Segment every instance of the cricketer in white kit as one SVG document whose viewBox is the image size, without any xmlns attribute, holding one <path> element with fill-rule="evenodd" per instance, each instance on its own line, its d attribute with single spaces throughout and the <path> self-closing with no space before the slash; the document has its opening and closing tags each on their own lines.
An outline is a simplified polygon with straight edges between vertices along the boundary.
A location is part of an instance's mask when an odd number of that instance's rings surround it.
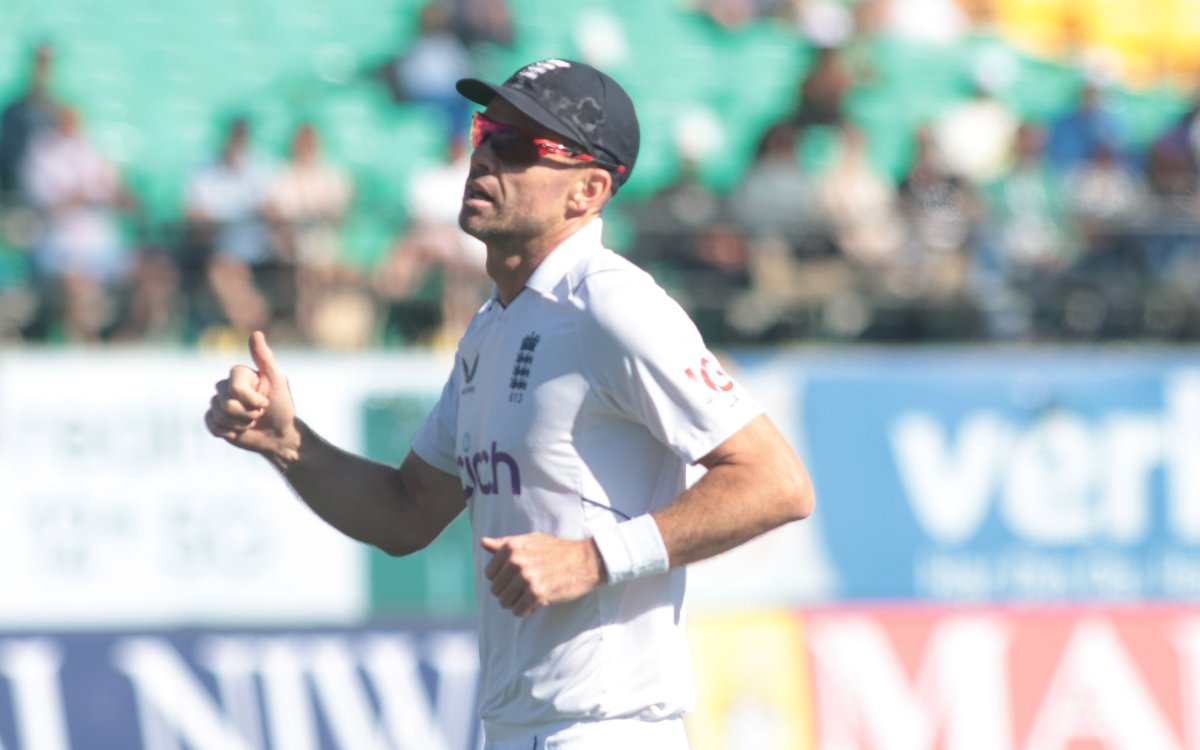
<svg viewBox="0 0 1200 750">
<path fill-rule="evenodd" d="M 686 314 L 647 274 L 599 244 L 602 224 L 598 218 L 551 253 L 535 270 L 522 293 L 506 309 L 492 299 L 477 314 L 458 347 L 458 364 L 412 448 L 431 465 L 461 476 L 476 543 L 475 564 L 480 613 L 482 674 L 481 709 L 490 737 L 522 732 L 526 727 L 580 719 L 634 718 L 655 721 L 679 716 L 692 706 L 691 667 L 683 627 L 684 567 L 596 589 L 584 597 L 518 618 L 499 606 L 483 573 L 491 557 L 479 540 L 539 531 L 563 538 L 584 539 L 665 506 L 684 490 L 686 469 L 762 412 L 756 403 L 721 370 Z"/>
<path fill-rule="evenodd" d="M 238 365 L 219 383 L 204 420 L 212 434 L 269 459 L 309 507 L 341 532 L 396 556 L 424 549 L 465 508 L 473 528 L 481 662 L 479 706 L 487 750 L 687 750 L 683 716 L 693 705 L 693 679 L 684 628 L 685 567 L 811 513 L 814 492 L 805 466 L 753 399 L 721 367 L 684 311 L 644 272 L 603 246 L 601 209 L 628 179 L 641 139 L 632 100 L 612 78 L 583 63 L 552 59 L 524 66 L 501 85 L 463 78 L 458 92 L 486 108 L 472 119 L 472 153 L 459 220 L 461 228 L 484 242 L 494 289 L 459 342 L 452 374 L 400 467 L 373 462 L 330 445 L 297 417 L 291 392 L 261 331 L 250 336 L 254 368 Z M 696 482 L 687 482 L 693 465 L 705 470 Z"/>
</svg>

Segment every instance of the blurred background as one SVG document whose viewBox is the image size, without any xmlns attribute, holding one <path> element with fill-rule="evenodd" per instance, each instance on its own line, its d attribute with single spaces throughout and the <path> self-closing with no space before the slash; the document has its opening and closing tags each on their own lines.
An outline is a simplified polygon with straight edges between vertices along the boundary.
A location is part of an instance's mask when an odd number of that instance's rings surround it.
<svg viewBox="0 0 1200 750">
<path fill-rule="evenodd" d="M 819 496 L 815 516 L 690 570 L 690 620 L 700 709 L 688 722 L 695 749 L 1063 750 L 1200 748 L 1200 439 L 1200 0 L 434 0 L 211 0 L 1 0 L 0 30 L 0 748 L 27 750 L 314 750 L 318 748 L 475 750 L 475 645 L 469 533 L 460 518 L 433 547 L 410 559 L 391 559 L 341 538 L 301 506 L 266 463 L 209 438 L 200 422 L 214 382 L 243 360 L 248 332 L 266 329 L 307 421 L 337 444 L 395 464 L 443 384 L 457 338 L 489 289 L 478 244 L 457 230 L 470 107 L 452 88 L 466 74 L 497 80 L 544 56 L 586 60 L 609 72 L 631 92 L 642 122 L 643 148 L 632 179 L 605 213 L 605 243 L 649 270 L 690 312 L 726 366 L 756 394 L 811 467 Z"/>
</svg>

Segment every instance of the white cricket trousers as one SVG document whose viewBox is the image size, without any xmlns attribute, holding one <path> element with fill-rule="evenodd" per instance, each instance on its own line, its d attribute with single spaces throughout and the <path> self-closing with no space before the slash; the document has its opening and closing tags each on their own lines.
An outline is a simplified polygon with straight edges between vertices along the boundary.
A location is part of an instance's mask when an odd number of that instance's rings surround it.
<svg viewBox="0 0 1200 750">
<path fill-rule="evenodd" d="M 485 750 L 690 750 L 683 720 L 679 718 L 654 722 L 625 719 L 519 728 L 485 725 Z"/>
</svg>

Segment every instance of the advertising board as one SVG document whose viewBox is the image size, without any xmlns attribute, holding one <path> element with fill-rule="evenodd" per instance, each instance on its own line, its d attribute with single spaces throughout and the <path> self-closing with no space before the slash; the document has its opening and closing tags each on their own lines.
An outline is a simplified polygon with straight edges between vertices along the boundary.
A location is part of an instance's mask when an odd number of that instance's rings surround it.
<svg viewBox="0 0 1200 750">
<path fill-rule="evenodd" d="M 740 368 L 752 377 L 776 379 L 793 372 L 790 412 L 780 418 L 806 457 L 817 487 L 817 510 L 807 522 L 817 543 L 814 567 L 826 600 L 975 602 L 1134 601 L 1194 600 L 1200 593 L 1200 465 L 1194 450 L 1200 443 L 1200 364 L 1189 357 L 1110 353 L 1081 354 L 966 354 L 896 353 L 833 357 L 777 355 L 739 360 Z"/>
<path fill-rule="evenodd" d="M 0 635 L 0 747 L 18 750 L 260 750 L 475 750 L 480 735 L 474 709 L 478 667 L 475 633 L 469 630 L 430 629 L 409 625 L 370 628 L 339 629 L 112 631 Z"/>
<path fill-rule="evenodd" d="M 88 628 L 219 622 L 358 622 L 371 608 L 367 550 L 324 524 L 293 495 L 274 469 L 260 457 L 237 450 L 210 436 L 201 421 L 217 381 L 248 356 L 236 351 L 223 356 L 114 350 L 110 352 L 22 352 L 0 358 L 0 627 Z M 378 393 L 437 393 L 451 363 L 429 356 L 358 358 L 353 361 L 278 351 L 304 418 L 329 440 L 350 450 L 363 451 L 362 405 Z"/>
<path fill-rule="evenodd" d="M 698 710 L 686 719 L 694 750 L 1194 750 L 1200 747 L 1200 611 L 1194 608 L 1053 607 L 1024 608 L 904 606 L 710 613 L 694 616 L 689 625 L 698 682 Z M 478 676 L 475 634 L 469 627 L 379 621 L 357 628 L 221 628 L 77 632 L 0 632 L 0 747 L 13 750 L 479 750 L 480 735 L 474 705 Z"/>
<path fill-rule="evenodd" d="M 949 608 L 900 606 L 826 609 L 787 613 L 766 611 L 697 617 L 692 626 L 701 702 L 691 724 L 695 750 L 1181 750 L 1200 749 L 1200 610 L 1185 608 Z"/>
</svg>

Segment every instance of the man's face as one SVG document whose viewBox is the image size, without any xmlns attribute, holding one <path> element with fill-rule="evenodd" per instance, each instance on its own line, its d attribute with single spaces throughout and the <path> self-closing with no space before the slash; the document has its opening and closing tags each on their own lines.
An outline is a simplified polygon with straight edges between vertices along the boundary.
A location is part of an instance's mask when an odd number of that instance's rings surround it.
<svg viewBox="0 0 1200 750">
<path fill-rule="evenodd" d="M 511 240 L 519 242 L 545 234 L 565 218 L 566 203 L 572 183 L 580 177 L 581 164 L 566 157 L 553 155 L 540 157 L 531 165 L 511 164 L 499 158 L 486 138 L 472 154 L 459 217 L 460 226 L 467 233 L 487 243 L 494 240 Z M 572 145 L 561 136 L 539 125 L 507 102 L 497 97 L 486 109 L 485 115 L 495 122 L 516 127 L 533 135 Z"/>
</svg>

